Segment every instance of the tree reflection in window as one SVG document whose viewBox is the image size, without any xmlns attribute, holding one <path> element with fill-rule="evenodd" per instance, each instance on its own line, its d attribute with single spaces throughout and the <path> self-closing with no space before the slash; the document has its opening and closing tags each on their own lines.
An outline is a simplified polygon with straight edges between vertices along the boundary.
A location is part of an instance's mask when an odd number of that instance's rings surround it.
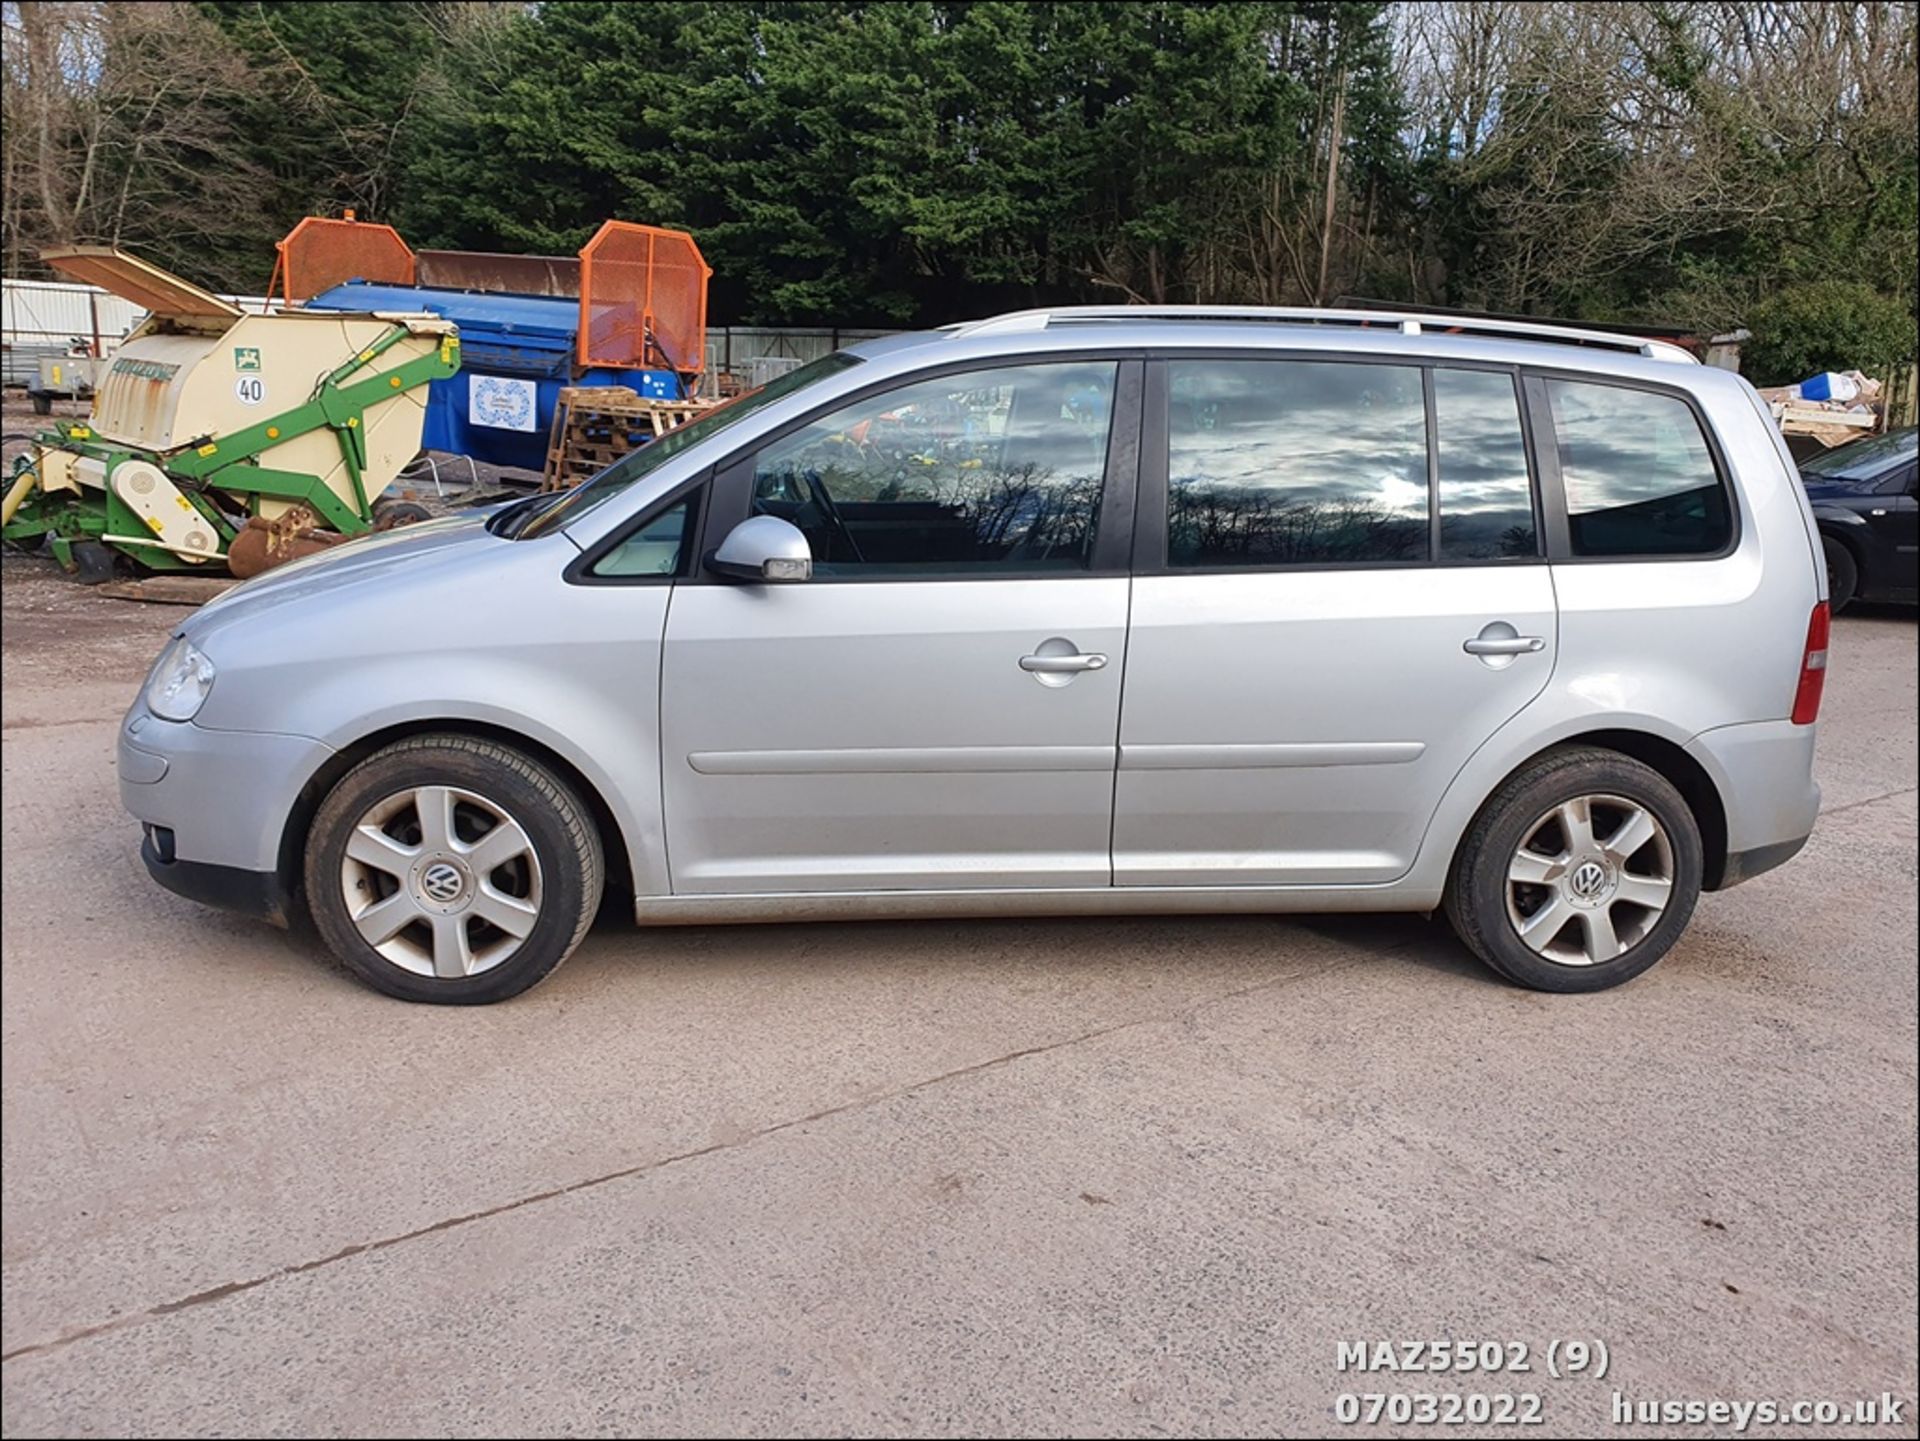
<svg viewBox="0 0 1920 1441">
<path fill-rule="evenodd" d="M 1256 566 L 1422 561 L 1429 556 L 1426 417 L 1420 370 L 1410 367 L 1295 360 L 1198 360 L 1170 362 L 1169 563 L 1175 566 Z"/>
<path fill-rule="evenodd" d="M 819 576 L 964 571 L 981 567 L 1080 569 L 1088 564 L 1101 495 L 1116 366 L 1108 363 L 1006 367 L 916 383 L 864 400 L 817 421 L 761 453 L 755 467 L 754 512 L 787 518 L 807 535 Z"/>
</svg>

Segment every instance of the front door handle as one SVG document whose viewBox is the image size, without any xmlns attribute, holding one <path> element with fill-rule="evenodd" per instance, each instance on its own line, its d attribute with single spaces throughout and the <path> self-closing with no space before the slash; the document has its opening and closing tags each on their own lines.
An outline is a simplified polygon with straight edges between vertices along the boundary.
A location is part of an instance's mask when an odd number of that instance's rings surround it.
<svg viewBox="0 0 1920 1441">
<path fill-rule="evenodd" d="M 1108 662 L 1108 656 L 1100 653 L 1038 654 L 1022 656 L 1018 663 L 1022 670 L 1038 674 L 1057 674 L 1096 671 L 1104 668 Z"/>
<path fill-rule="evenodd" d="M 1546 641 L 1541 636 L 1478 636 L 1465 641 L 1463 648 L 1468 654 L 1478 656 L 1513 656 L 1536 653 L 1544 649 Z"/>
</svg>

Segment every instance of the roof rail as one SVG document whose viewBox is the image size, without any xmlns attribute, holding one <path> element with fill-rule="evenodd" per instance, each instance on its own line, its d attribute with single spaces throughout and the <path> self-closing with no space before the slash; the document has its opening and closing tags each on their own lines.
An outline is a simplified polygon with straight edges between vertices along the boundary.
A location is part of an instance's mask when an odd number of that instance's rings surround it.
<svg viewBox="0 0 1920 1441">
<path fill-rule="evenodd" d="M 1688 351 L 1668 342 L 1550 324 L 1538 324 L 1407 311 L 1334 309 L 1326 307 L 1188 306 L 1092 306 L 1023 310 L 946 328 L 956 337 L 1034 332 L 1058 326 L 1139 321 L 1179 321 L 1203 323 L 1255 323 L 1395 330 L 1408 336 L 1429 333 L 1530 341 L 1586 347 L 1680 363 L 1698 363 Z"/>
</svg>

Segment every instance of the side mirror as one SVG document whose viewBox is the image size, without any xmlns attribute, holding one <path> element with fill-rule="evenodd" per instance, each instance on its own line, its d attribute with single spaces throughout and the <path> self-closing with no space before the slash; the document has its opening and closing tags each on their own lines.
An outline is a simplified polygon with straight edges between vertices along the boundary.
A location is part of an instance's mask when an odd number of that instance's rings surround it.
<svg viewBox="0 0 1920 1441">
<path fill-rule="evenodd" d="M 811 578 L 812 560 L 808 540 L 796 526 L 776 516 L 751 516 L 732 529 L 719 546 L 706 557 L 705 566 L 713 572 L 737 580 L 771 583 L 802 581 Z"/>
</svg>

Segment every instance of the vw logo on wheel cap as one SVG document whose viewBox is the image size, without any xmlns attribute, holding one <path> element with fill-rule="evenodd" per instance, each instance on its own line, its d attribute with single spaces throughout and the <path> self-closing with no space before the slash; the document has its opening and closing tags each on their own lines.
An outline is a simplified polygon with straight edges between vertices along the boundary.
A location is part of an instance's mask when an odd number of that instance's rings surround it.
<svg viewBox="0 0 1920 1441">
<path fill-rule="evenodd" d="M 1608 873 L 1597 861 L 1589 860 L 1579 866 L 1572 874 L 1568 882 L 1570 888 L 1577 898 L 1584 901 L 1592 901 L 1601 895 L 1608 887 Z"/>
<path fill-rule="evenodd" d="M 455 867 L 445 862 L 437 862 L 427 868 L 421 877 L 421 887 L 427 898 L 437 903 L 445 904 L 458 898 L 464 887 L 463 877 Z"/>
</svg>

